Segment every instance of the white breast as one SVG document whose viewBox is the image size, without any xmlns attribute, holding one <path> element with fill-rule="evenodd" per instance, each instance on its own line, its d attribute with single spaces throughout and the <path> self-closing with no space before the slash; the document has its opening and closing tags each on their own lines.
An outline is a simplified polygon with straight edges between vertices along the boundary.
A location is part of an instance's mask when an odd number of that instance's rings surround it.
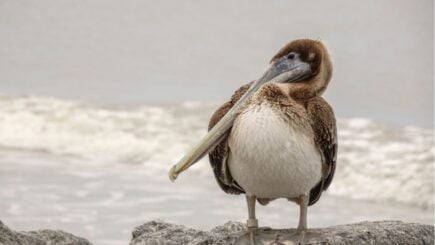
<svg viewBox="0 0 435 245">
<path fill-rule="evenodd" d="M 234 123 L 229 139 L 230 154 L 228 162 L 231 175 L 248 194 L 263 198 L 296 197 L 307 193 L 321 180 L 321 156 L 315 145 L 312 134 L 296 122 L 286 122 L 264 102 L 260 105 L 253 105 L 238 116 Z"/>
</svg>

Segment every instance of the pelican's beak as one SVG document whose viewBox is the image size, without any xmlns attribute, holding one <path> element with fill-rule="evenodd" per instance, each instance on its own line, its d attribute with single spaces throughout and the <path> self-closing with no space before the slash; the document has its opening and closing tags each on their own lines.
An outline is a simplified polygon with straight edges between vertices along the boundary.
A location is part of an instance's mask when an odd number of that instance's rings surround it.
<svg viewBox="0 0 435 245">
<path fill-rule="evenodd" d="M 232 126 L 235 119 L 239 113 L 239 110 L 250 97 L 263 85 L 268 82 L 295 82 L 307 76 L 310 72 L 310 68 L 309 64 L 301 61 L 298 56 L 292 56 L 292 58 L 284 57 L 271 64 L 261 78 L 254 82 L 245 94 L 240 99 L 208 133 L 199 143 L 195 146 L 175 165 L 169 170 L 169 177 L 173 182 L 180 173 L 186 170 L 208 153 L 213 150 L 216 145 L 218 145 Z"/>
</svg>

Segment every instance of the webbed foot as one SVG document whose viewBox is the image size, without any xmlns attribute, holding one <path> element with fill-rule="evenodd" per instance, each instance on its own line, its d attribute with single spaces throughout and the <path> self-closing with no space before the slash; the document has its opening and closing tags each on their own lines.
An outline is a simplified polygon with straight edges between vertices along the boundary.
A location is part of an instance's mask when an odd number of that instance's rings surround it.
<svg viewBox="0 0 435 245">
<path fill-rule="evenodd" d="M 315 245 L 322 244 L 322 245 L 331 244 L 331 242 L 325 237 L 320 233 L 314 231 L 306 230 L 297 230 L 297 231 L 287 236 L 284 235 L 282 238 L 283 240 L 282 239 L 283 244 L 305 245 L 311 244 Z"/>
<path fill-rule="evenodd" d="M 238 238 L 235 242 L 236 245 L 253 245 L 258 244 L 256 241 L 256 236 L 258 236 L 258 229 L 248 229 L 250 230 Z"/>
<path fill-rule="evenodd" d="M 260 229 L 249 231 L 237 239 L 235 243 L 237 245 L 305 245 L 309 244 L 316 245 L 324 245 L 333 244 L 329 240 L 320 233 L 308 230 L 298 231 L 292 233 L 288 233 L 282 230 L 273 230 L 269 228 L 264 230 L 261 227 Z"/>
</svg>

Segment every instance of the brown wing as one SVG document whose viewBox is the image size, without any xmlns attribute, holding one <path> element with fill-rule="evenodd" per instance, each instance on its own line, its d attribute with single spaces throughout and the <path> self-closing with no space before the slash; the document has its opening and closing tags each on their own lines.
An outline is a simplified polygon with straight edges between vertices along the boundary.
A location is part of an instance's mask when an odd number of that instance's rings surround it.
<svg viewBox="0 0 435 245">
<path fill-rule="evenodd" d="M 323 164 L 323 178 L 310 192 L 310 196 L 309 205 L 312 205 L 318 201 L 323 191 L 328 188 L 333 178 L 336 164 L 337 146 L 337 134 L 335 117 L 332 109 L 328 103 L 320 96 L 309 102 L 307 105 L 307 111 L 310 116 L 312 128 L 315 136 L 314 139 L 318 149 L 321 152 Z"/>
<path fill-rule="evenodd" d="M 229 153 L 228 140 L 228 136 L 231 131 L 231 127 L 222 140 L 209 154 L 209 159 L 216 179 L 219 185 L 226 193 L 235 194 L 240 194 L 245 192 L 236 182 L 232 177 L 227 164 L 227 161 Z M 210 130 L 215 124 L 219 122 L 222 117 L 228 112 L 249 88 L 252 82 L 241 87 L 235 92 L 231 98 L 231 100 L 225 103 L 215 112 L 211 118 L 209 123 L 208 130 Z"/>
</svg>

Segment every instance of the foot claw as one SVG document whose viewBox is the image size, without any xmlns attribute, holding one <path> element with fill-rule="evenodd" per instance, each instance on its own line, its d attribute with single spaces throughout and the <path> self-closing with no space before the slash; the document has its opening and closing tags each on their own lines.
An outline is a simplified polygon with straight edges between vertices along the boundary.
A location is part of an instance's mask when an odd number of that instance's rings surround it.
<svg viewBox="0 0 435 245">
<path fill-rule="evenodd" d="M 245 245 L 266 244 L 270 245 L 285 244 L 303 245 L 308 244 L 331 244 L 331 241 L 321 233 L 315 231 L 307 230 L 302 230 L 296 231 L 290 234 L 287 231 L 270 229 L 271 230 L 264 230 L 262 228 L 258 229 L 250 229 L 243 235 L 236 240 L 234 244 L 241 245 Z"/>
<path fill-rule="evenodd" d="M 305 243 L 305 231 L 299 231 L 298 234 L 299 232 L 299 237 L 297 243 L 300 245 L 306 244 Z"/>
<path fill-rule="evenodd" d="M 300 245 L 311 244 L 330 244 L 326 238 L 320 233 L 314 232 L 316 231 L 302 230 L 297 230 L 297 231 L 291 234 L 288 238 L 288 240 L 292 241 L 296 244 Z"/>
<path fill-rule="evenodd" d="M 255 233 L 254 235 L 255 230 L 251 230 L 250 233 L 250 239 L 251 245 L 255 245 Z"/>
</svg>

